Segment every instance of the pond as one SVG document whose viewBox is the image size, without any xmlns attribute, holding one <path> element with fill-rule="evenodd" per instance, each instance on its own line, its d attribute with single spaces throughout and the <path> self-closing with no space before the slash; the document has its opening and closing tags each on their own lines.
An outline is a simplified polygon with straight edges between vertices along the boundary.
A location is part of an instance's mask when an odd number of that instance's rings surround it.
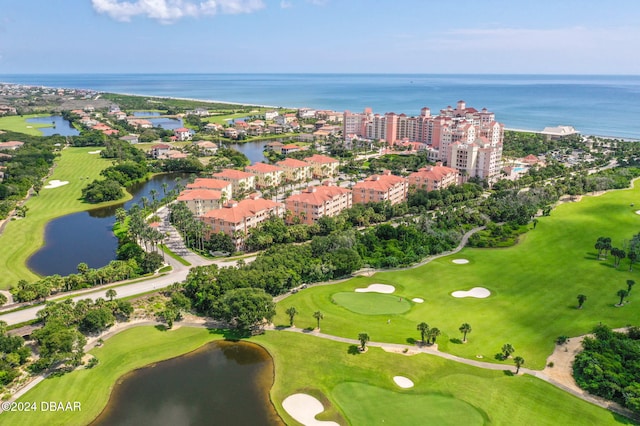
<svg viewBox="0 0 640 426">
<path fill-rule="evenodd" d="M 43 136 L 51 136 L 55 134 L 58 134 L 62 136 L 76 136 L 80 134 L 78 130 L 71 126 L 70 122 L 61 116 L 47 116 L 45 117 L 35 117 L 26 119 L 26 123 L 33 123 L 54 125 L 50 127 L 39 127 L 38 130 L 42 132 Z"/>
<path fill-rule="evenodd" d="M 223 145 L 226 147 L 231 148 L 240 152 L 244 154 L 251 162 L 253 164 L 257 162 L 268 162 L 264 156 L 263 152 L 265 146 L 268 142 L 263 141 L 261 142 L 256 142 L 234 143 L 227 143 Z"/>
<path fill-rule="evenodd" d="M 125 203 L 118 204 L 107 207 L 80 212 L 57 218 L 49 222 L 45 229 L 45 245 L 28 259 L 27 266 L 33 271 L 41 275 L 50 275 L 57 274 L 65 276 L 77 272 L 77 265 L 82 262 L 87 263 L 90 268 L 98 268 L 106 265 L 116 258 L 116 251 L 118 244 L 117 238 L 113 234 L 112 229 L 115 222 L 115 211 L 120 207 L 128 209 L 144 197 L 151 201 L 151 191 L 156 190 L 158 199 L 163 197 L 163 183 L 167 184 L 167 191 L 173 189 L 177 183 L 175 179 L 179 177 L 185 182 L 188 175 L 178 174 L 155 175 L 148 181 L 136 184 L 127 189 L 134 197 Z"/>
<path fill-rule="evenodd" d="M 215 424 L 228 426 L 239 425 L 284 425 L 270 402 L 269 391 L 273 383 L 274 372 L 272 359 L 266 350 L 252 343 L 221 341 L 211 343 L 192 353 L 137 370 L 129 374 L 116 384 L 106 408 L 91 425 L 98 426 L 125 425 L 185 426 L 211 425 Z"/>
<path fill-rule="evenodd" d="M 148 118 L 148 121 L 150 121 L 154 127 L 160 127 L 166 130 L 174 130 L 179 128 L 184 127 L 183 120 L 180 118 L 172 118 L 162 117 L 160 118 Z"/>
<path fill-rule="evenodd" d="M 131 114 L 135 117 L 151 117 L 160 116 L 161 114 L 160 112 L 154 111 L 135 111 Z"/>
</svg>

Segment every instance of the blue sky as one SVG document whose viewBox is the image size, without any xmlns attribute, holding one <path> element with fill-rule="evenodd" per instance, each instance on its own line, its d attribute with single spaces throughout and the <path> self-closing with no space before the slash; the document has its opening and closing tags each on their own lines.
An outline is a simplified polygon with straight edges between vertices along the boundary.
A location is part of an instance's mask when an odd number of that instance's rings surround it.
<svg viewBox="0 0 640 426">
<path fill-rule="evenodd" d="M 640 1 L 634 0 L 468 0 L 446 1 L 417 0 L 37 0 L 0 0 L 0 74 L 24 73 L 177 72 L 281 72 L 461 73 L 640 74 Z"/>
</svg>

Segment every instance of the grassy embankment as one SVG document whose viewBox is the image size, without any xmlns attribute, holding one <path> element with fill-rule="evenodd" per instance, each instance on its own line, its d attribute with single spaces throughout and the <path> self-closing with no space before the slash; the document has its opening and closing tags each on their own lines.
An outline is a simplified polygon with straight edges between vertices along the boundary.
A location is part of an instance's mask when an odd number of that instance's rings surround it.
<svg viewBox="0 0 640 426">
<path fill-rule="evenodd" d="M 28 258 L 44 244 L 44 230 L 47 222 L 57 217 L 76 212 L 103 206 L 110 203 L 91 205 L 80 200 L 82 188 L 99 176 L 100 171 L 111 165 L 110 160 L 102 159 L 99 155 L 87 153 L 98 149 L 93 148 L 67 148 L 63 150 L 60 157 L 56 161 L 56 166 L 53 173 L 44 184 L 51 180 L 69 181 L 66 185 L 50 189 L 42 189 L 40 195 L 31 197 L 26 204 L 29 209 L 25 218 L 9 222 L 0 236 L 0 268 L 3 272 L 0 276 L 0 288 L 6 289 L 16 284 L 19 279 L 34 280 L 39 278 L 25 266 Z M 128 194 L 119 202 L 130 198 Z"/>
<path fill-rule="evenodd" d="M 26 120 L 30 118 L 45 117 L 50 116 L 50 114 L 31 114 L 29 115 L 0 117 L 0 129 L 36 136 L 42 136 L 42 132 L 37 129 L 47 127 L 52 127 L 52 124 L 46 123 L 28 123 Z"/>
<path fill-rule="evenodd" d="M 288 324 L 288 317 L 283 313 L 288 306 L 295 306 L 299 313 L 294 322 L 299 327 L 315 327 L 314 311 L 323 311 L 322 330 L 329 334 L 356 339 L 359 332 L 366 331 L 373 341 L 407 344 L 420 338 L 416 325 L 424 321 L 444 333 L 437 339 L 439 350 L 472 359 L 482 355 L 485 361 L 498 362 L 494 357 L 505 343 L 511 343 L 516 350 L 514 356 L 523 356 L 527 368 L 542 369 L 554 346 L 555 339 L 560 335 L 575 336 L 587 333 L 600 322 L 615 327 L 640 324 L 640 308 L 636 300 L 636 290 L 632 291 L 629 304 L 621 308 L 613 306 L 618 302 L 617 291 L 626 288 L 627 279 L 640 281 L 640 264 L 629 272 L 629 261 L 625 259 L 617 270 L 613 266 L 613 257 L 600 261 L 596 259 L 595 241 L 601 236 L 611 236 L 613 246 L 620 247 L 640 230 L 640 218 L 632 204 L 640 199 L 640 184 L 635 189 L 614 191 L 598 197 L 585 197 L 581 202 L 564 204 L 553 210 L 551 216 L 539 218 L 537 228 L 520 237 L 520 243 L 513 247 L 498 249 L 464 249 L 458 254 L 436 260 L 421 267 L 408 270 L 378 273 L 371 277 L 358 277 L 336 285 L 312 287 L 280 301 L 275 324 Z M 349 299 L 341 305 L 334 295 L 371 284 L 382 283 L 396 286 L 395 296 L 408 300 L 421 297 L 425 303 L 412 303 L 411 309 L 403 313 L 374 311 L 375 306 L 366 314 Z M 482 286 L 492 292 L 487 299 L 453 298 L 451 292 L 469 289 Z M 466 344 L 456 343 L 462 336 L 458 329 L 462 323 L 468 323 L 473 327 Z M 588 299 L 581 310 L 577 309 L 577 294 L 586 294 Z M 469 259 L 470 263 L 461 265 L 452 263 L 455 258 Z"/>
<path fill-rule="evenodd" d="M 484 370 L 427 355 L 405 356 L 371 348 L 364 354 L 357 354 L 350 345 L 293 333 L 273 331 L 249 340 L 264 346 L 275 357 L 275 383 L 271 391 L 271 400 L 287 424 L 295 423 L 281 407 L 282 400 L 293 393 L 304 392 L 322 399 L 326 411 L 317 418 L 338 420 L 343 424 L 346 418 L 350 424 L 378 424 L 382 422 L 391 425 L 418 424 L 558 424 L 573 425 L 596 424 L 626 424 L 627 420 L 572 396 L 530 376 L 513 377 L 498 371 Z M 63 376 L 45 380 L 24 396 L 19 401 L 80 401 L 82 412 L 3 413 L 0 417 L 0 424 L 22 425 L 47 424 L 85 425 L 96 417 L 105 406 L 112 388 L 119 377 L 136 368 L 192 351 L 207 342 L 218 339 L 222 335 L 198 328 L 182 328 L 167 332 L 160 331 L 153 327 L 137 327 L 123 332 L 107 340 L 103 347 L 91 351 L 101 362 L 91 370 L 82 369 Z M 392 380 L 397 375 L 408 377 L 416 384 L 414 388 L 402 390 Z"/>
</svg>

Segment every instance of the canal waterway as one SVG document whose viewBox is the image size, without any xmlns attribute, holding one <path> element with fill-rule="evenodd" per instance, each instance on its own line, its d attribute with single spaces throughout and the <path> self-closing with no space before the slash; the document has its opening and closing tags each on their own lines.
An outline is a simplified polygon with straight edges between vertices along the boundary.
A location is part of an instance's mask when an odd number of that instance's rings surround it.
<svg viewBox="0 0 640 426">
<path fill-rule="evenodd" d="M 134 197 L 127 202 L 96 209 L 76 213 L 60 217 L 49 222 L 45 229 L 45 245 L 30 257 L 27 264 L 31 270 L 41 275 L 48 275 L 59 274 L 64 276 L 77 272 L 77 265 L 82 262 L 86 263 L 91 268 L 98 268 L 106 265 L 116 258 L 116 251 L 118 242 L 112 231 L 115 220 L 115 211 L 120 207 L 128 209 L 135 203 L 139 203 L 143 196 L 152 201 L 151 191 L 155 189 L 157 199 L 162 198 L 165 190 L 163 184 L 167 184 L 166 191 L 172 190 L 176 185 L 176 177 L 180 177 L 185 184 L 187 175 L 171 174 L 155 175 L 148 181 L 136 184 L 127 189 Z"/>
<path fill-rule="evenodd" d="M 223 425 L 227 426 L 264 425 L 284 425 L 269 400 L 269 391 L 273 383 L 273 362 L 267 351 L 252 343 L 220 341 L 211 343 L 192 353 L 134 371 L 116 384 L 106 408 L 91 425 L 98 426 L 135 425 L 176 426 Z"/>
</svg>

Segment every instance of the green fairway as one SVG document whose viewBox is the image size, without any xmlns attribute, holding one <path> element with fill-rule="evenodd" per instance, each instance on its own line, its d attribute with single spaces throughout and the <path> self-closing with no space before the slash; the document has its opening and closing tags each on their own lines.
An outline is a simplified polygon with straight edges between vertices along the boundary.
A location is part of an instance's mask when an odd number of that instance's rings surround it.
<svg viewBox="0 0 640 426">
<path fill-rule="evenodd" d="M 80 198 L 82 188 L 99 176 L 100 171 L 111 165 L 111 160 L 102 159 L 99 155 L 87 154 L 96 148 L 65 148 L 57 160 L 53 174 L 45 181 L 45 185 L 51 180 L 65 181 L 70 183 L 59 187 L 49 189 L 43 188 L 38 196 L 32 196 L 26 203 L 28 210 L 26 218 L 9 222 L 0 236 L 0 268 L 3 272 L 0 276 L 0 288 L 6 289 L 15 284 L 21 279 L 25 279 L 29 281 L 37 279 L 37 275 L 26 268 L 26 262 L 31 254 L 37 251 L 44 243 L 44 231 L 47 222 L 54 218 L 72 213 L 102 206 L 107 204 L 100 204 L 94 205 L 83 202 Z M 120 202 L 131 197 L 128 193 L 126 198 Z"/>
<path fill-rule="evenodd" d="M 600 261 L 596 260 L 595 242 L 599 236 L 611 236 L 613 246 L 620 247 L 640 230 L 640 217 L 631 204 L 640 202 L 640 188 L 615 191 L 596 197 L 584 197 L 582 201 L 563 204 L 552 211 L 551 216 L 539 218 L 537 228 L 520 237 L 520 243 L 513 247 L 500 249 L 465 249 L 455 255 L 438 259 L 418 268 L 376 274 L 372 277 L 358 277 L 335 285 L 311 287 L 287 298 L 279 303 L 275 323 L 285 322 L 284 307 L 295 306 L 299 312 L 295 320 L 298 327 L 316 327 L 313 312 L 320 311 L 325 315 L 321 323 L 322 332 L 355 339 L 360 331 L 366 331 L 373 341 L 404 343 L 420 337 L 416 325 L 423 321 L 443 332 L 437 341 L 440 350 L 468 358 L 481 355 L 485 361 L 498 362 L 494 357 L 505 343 L 510 343 L 516 350 L 514 355 L 523 357 L 528 368 L 542 369 L 554 346 L 555 339 L 560 335 L 575 336 L 587 333 L 600 322 L 615 328 L 640 323 L 640 304 L 635 303 L 635 290 L 630 297 L 631 302 L 621 309 L 613 306 L 619 301 L 616 292 L 626 286 L 626 279 L 640 280 L 640 264 L 629 273 L 629 262 L 625 259 L 617 270 L 613 266 L 613 257 Z M 347 292 L 374 283 L 390 284 L 396 287 L 396 293 L 409 298 L 420 297 L 426 301 L 422 304 L 416 304 L 406 313 L 394 316 L 391 324 L 350 310 L 332 302 L 334 293 Z M 483 287 L 491 290 L 491 296 L 485 299 L 451 297 L 453 291 L 468 290 L 474 287 Z M 462 335 L 458 329 L 462 323 L 468 323 L 473 327 L 466 344 L 457 344 Z M 576 309 L 578 294 L 586 294 L 588 299 L 581 310 Z M 453 264 L 452 259 L 469 259 L 469 264 Z"/>
<path fill-rule="evenodd" d="M 323 400 L 325 412 L 318 415 L 318 419 L 354 424 L 380 424 L 382 419 L 393 424 L 533 424 L 593 425 L 626 424 L 626 420 L 608 411 L 578 399 L 548 384 L 530 376 L 509 376 L 500 371 L 484 370 L 429 355 L 406 356 L 373 348 L 364 354 L 351 350 L 351 345 L 284 331 L 271 331 L 249 340 L 265 347 L 274 358 L 275 382 L 270 394 L 273 404 L 287 424 L 295 424 L 282 407 L 282 401 L 291 394 L 302 392 Z M 223 334 L 204 329 L 184 327 L 167 332 L 150 326 L 141 326 L 124 331 L 107 340 L 103 346 L 90 352 L 100 360 L 92 370 L 81 369 L 62 376 L 46 379 L 18 400 L 22 402 L 63 401 L 81 402 L 82 412 L 66 412 L 4 413 L 0 415 L 0 425 L 23 425 L 44 424 L 85 425 L 96 417 L 107 403 L 111 390 L 119 377 L 134 369 L 192 351 L 206 343 L 221 338 Z M 412 389 L 401 389 L 392 380 L 397 374 L 409 378 L 416 384 Z"/>
<path fill-rule="evenodd" d="M 411 304 L 405 299 L 393 295 L 370 292 L 366 293 L 348 292 L 340 292 L 332 295 L 333 302 L 338 304 L 353 312 L 366 315 L 399 314 L 406 312 L 411 308 Z"/>
<path fill-rule="evenodd" d="M 409 425 L 425 424 L 568 425 L 591 425 L 632 424 L 628 420 L 577 398 L 531 376 L 511 376 L 499 371 L 481 369 L 424 354 L 412 356 L 386 352 L 381 349 L 372 347 L 364 354 L 353 351 L 349 345 L 299 333 L 273 331 L 251 339 L 267 348 L 274 358 L 276 378 L 271 394 L 272 401 L 287 424 L 296 424 L 282 408 L 282 400 L 295 393 L 306 393 L 321 400 L 326 411 L 316 416 L 320 420 L 333 420 L 342 424 L 365 425 L 390 423 Z M 416 386 L 409 389 L 400 389 L 392 379 L 397 375 L 410 378 Z"/>
<path fill-rule="evenodd" d="M 37 128 L 48 127 L 52 127 L 52 125 L 47 123 L 27 123 L 26 120 L 30 118 L 43 117 L 51 116 L 50 114 L 31 114 L 29 115 L 0 117 L 0 129 L 36 136 L 41 136 L 42 132 Z"/>
<path fill-rule="evenodd" d="M 41 401 L 79 401 L 83 410 L 79 412 L 43 412 L 25 413 L 13 412 L 0 414 L 0 425 L 85 425 L 90 423 L 105 407 L 112 389 L 118 378 L 128 372 L 146 365 L 190 352 L 210 341 L 221 338 L 205 329 L 185 327 L 170 331 L 159 331 L 153 326 L 131 328 L 107 340 L 103 347 L 94 349 L 90 352 L 99 359 L 99 363 L 91 369 L 81 369 L 65 375 L 46 379 L 22 397 L 19 401 L 37 402 L 39 407 Z"/>
</svg>

